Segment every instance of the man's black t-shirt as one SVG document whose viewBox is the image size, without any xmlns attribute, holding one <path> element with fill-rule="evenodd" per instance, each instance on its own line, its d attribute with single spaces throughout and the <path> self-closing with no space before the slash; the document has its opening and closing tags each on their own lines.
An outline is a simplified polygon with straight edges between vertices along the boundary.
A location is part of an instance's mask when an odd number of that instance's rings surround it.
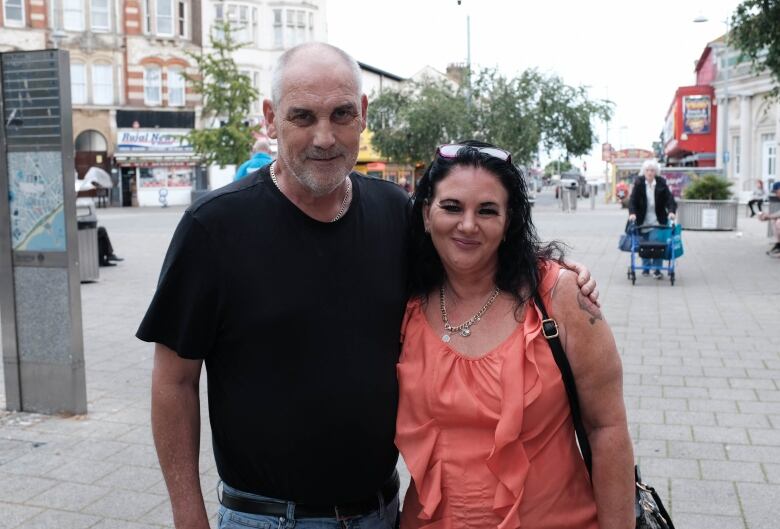
<svg viewBox="0 0 780 529">
<path fill-rule="evenodd" d="M 352 173 L 353 199 L 345 216 L 333 224 L 312 220 L 289 201 L 272 183 L 267 167 L 204 198 L 187 210 L 178 226 L 164 262 L 157 291 L 137 334 L 140 339 L 165 344 L 183 358 L 205 359 L 208 379 L 209 408 L 215 456 L 220 477 L 234 488 L 263 495 L 312 504 L 335 504 L 369 497 L 392 474 L 398 455 L 393 443 L 398 392 L 395 367 L 399 352 L 399 332 L 405 304 L 405 255 L 408 196 L 394 184 Z"/>
</svg>

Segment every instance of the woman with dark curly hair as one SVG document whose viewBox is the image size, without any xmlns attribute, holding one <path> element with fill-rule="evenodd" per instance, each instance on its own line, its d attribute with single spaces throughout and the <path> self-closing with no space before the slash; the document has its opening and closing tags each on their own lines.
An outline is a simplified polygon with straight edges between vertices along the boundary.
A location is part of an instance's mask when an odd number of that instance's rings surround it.
<svg viewBox="0 0 780 529">
<path fill-rule="evenodd" d="M 473 142 L 441 146 L 418 186 L 413 200 L 410 257 L 410 297 L 402 331 L 403 346 L 398 368 L 400 392 L 396 442 L 413 477 L 403 508 L 401 529 L 534 528 L 622 529 L 633 526 L 633 458 L 622 395 L 622 370 L 614 339 L 598 307 L 580 293 L 575 276 L 562 262 L 563 252 L 558 244 L 542 244 L 533 225 L 524 182 L 509 153 L 486 143 Z M 561 375 L 542 330 L 542 313 L 533 300 L 536 291 L 557 325 L 579 392 L 584 424 L 593 453 L 592 482 L 576 445 L 570 410 Z"/>
</svg>

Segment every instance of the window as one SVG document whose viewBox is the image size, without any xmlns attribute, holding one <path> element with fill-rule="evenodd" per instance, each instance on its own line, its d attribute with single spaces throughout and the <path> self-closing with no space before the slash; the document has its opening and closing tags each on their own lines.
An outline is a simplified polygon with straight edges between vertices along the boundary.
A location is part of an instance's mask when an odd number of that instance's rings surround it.
<svg viewBox="0 0 780 529">
<path fill-rule="evenodd" d="M 64 28 L 67 30 L 80 31 L 84 31 L 84 23 L 83 0 L 63 0 L 63 18 Z"/>
<path fill-rule="evenodd" d="M 223 38 L 221 25 L 225 23 L 229 23 L 232 30 L 232 37 L 235 42 L 254 44 L 256 41 L 257 9 L 247 5 L 233 4 L 215 4 L 215 21 L 212 32 L 219 41 Z"/>
<path fill-rule="evenodd" d="M 151 67 L 146 67 L 144 71 L 144 101 L 146 105 L 161 105 L 161 68 L 154 66 Z"/>
<path fill-rule="evenodd" d="M 174 33 L 173 28 L 173 20 L 174 16 L 173 7 L 173 0 L 156 0 L 156 34 L 163 36 L 173 36 Z"/>
<path fill-rule="evenodd" d="M 777 176 L 777 156 L 778 146 L 775 140 L 775 134 L 761 134 L 762 152 L 762 172 L 765 179 L 772 179 Z"/>
<path fill-rule="evenodd" d="M 282 9 L 274 9 L 273 12 L 274 47 L 279 48 L 283 47 L 282 19 Z"/>
<path fill-rule="evenodd" d="M 84 104 L 87 102 L 86 79 L 86 71 L 85 64 L 71 63 L 70 67 L 71 83 L 71 102 L 74 104 Z"/>
<path fill-rule="evenodd" d="M 178 0 L 178 36 L 183 37 L 187 37 L 186 24 L 186 16 L 187 8 L 185 0 Z"/>
<path fill-rule="evenodd" d="M 4 0 L 4 17 L 6 26 L 14 26 L 18 27 L 24 25 L 24 4 L 22 0 Z"/>
<path fill-rule="evenodd" d="M 169 68 L 167 80 L 168 86 L 168 106 L 183 106 L 185 103 L 185 80 L 183 76 L 181 68 Z"/>
<path fill-rule="evenodd" d="M 114 102 L 113 79 L 113 71 L 111 65 L 105 64 L 94 64 L 92 67 L 92 77 L 93 103 L 97 105 L 109 105 Z"/>
<path fill-rule="evenodd" d="M 97 31 L 109 31 L 110 27 L 109 2 L 108 0 L 91 0 L 90 14 L 91 26 L 92 30 Z"/>
<path fill-rule="evenodd" d="M 733 143 L 733 176 L 739 176 L 741 171 L 740 169 L 741 155 L 741 147 L 740 136 L 734 136 L 732 141 Z"/>
<path fill-rule="evenodd" d="M 144 24 L 144 28 L 146 33 L 148 34 L 152 33 L 152 15 L 153 11 L 152 6 L 152 0 L 146 0 L 144 4 L 145 9 Z"/>
<path fill-rule="evenodd" d="M 274 36 L 274 47 L 291 47 L 314 39 L 314 17 L 313 13 L 305 10 L 283 9 L 275 9 L 273 22 Z"/>
<path fill-rule="evenodd" d="M 249 19 L 249 10 L 248 6 L 238 5 L 228 5 L 227 9 L 228 20 L 233 31 L 233 37 L 236 42 L 242 43 L 249 42 L 251 37 L 251 31 Z"/>
</svg>

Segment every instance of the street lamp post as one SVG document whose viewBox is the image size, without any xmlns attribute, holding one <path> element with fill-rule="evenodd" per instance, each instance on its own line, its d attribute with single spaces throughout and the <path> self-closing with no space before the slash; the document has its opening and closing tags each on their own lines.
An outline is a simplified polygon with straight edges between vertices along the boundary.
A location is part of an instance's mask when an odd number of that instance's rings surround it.
<svg viewBox="0 0 780 529">
<path fill-rule="evenodd" d="M 728 164 L 730 160 L 729 143 L 729 85 L 730 67 L 728 63 L 728 55 L 730 36 L 730 18 L 726 18 L 723 22 L 726 26 L 725 47 L 724 45 L 722 54 L 723 66 L 723 85 L 724 103 L 722 111 L 723 113 L 723 131 L 721 132 L 722 150 L 722 162 L 725 175 L 728 178 Z M 707 18 L 700 15 L 693 20 L 694 23 L 702 23 L 709 22 Z"/>
</svg>

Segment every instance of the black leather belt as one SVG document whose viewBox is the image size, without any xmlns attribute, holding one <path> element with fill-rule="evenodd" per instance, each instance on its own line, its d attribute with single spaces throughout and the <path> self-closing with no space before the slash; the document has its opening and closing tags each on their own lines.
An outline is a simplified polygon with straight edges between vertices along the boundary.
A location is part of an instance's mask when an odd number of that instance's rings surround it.
<svg viewBox="0 0 780 529">
<path fill-rule="evenodd" d="M 341 519 L 359 516 L 378 510 L 380 506 L 378 496 L 374 495 L 373 497 L 337 505 L 330 505 L 324 506 L 299 503 L 295 503 L 294 515 L 296 519 L 303 518 L 332 518 Z M 249 498 L 233 494 L 224 489 L 221 499 L 221 504 L 228 509 L 245 513 L 278 517 L 287 517 L 287 502 L 279 502 Z M 399 490 L 400 483 L 399 474 L 395 470 L 393 475 L 384 483 L 379 491 L 386 505 L 393 501 Z"/>
</svg>

